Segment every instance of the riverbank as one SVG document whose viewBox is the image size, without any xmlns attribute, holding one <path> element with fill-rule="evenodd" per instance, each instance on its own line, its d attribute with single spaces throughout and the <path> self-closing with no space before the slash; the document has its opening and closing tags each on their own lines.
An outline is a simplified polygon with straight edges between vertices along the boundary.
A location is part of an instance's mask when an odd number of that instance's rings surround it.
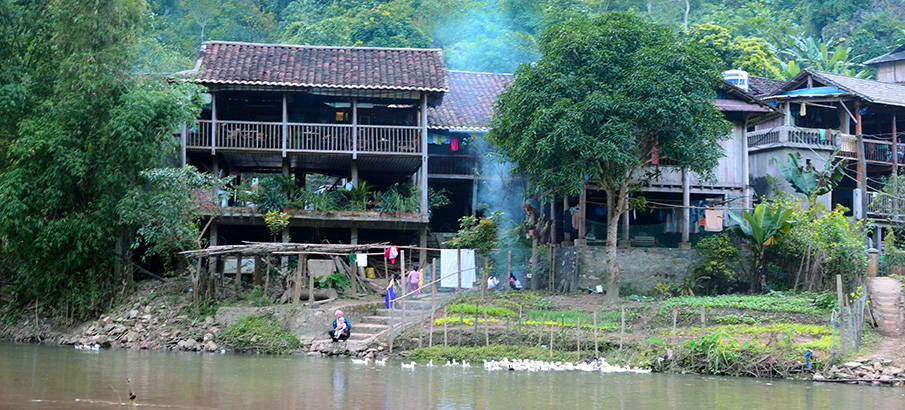
<svg viewBox="0 0 905 410">
<path fill-rule="evenodd" d="M 422 323 L 410 322 L 404 332 L 394 332 L 392 357 L 423 362 L 500 360 L 504 357 L 546 360 L 578 361 L 600 356 L 615 364 L 639 366 L 669 373 L 699 373 L 743 376 L 892 381 L 905 377 L 905 350 L 901 341 L 885 339 L 866 329 L 861 351 L 846 357 L 833 356 L 833 330 L 829 322 L 830 312 L 814 295 L 795 295 L 690 297 L 655 300 L 639 297 L 624 299 L 619 306 L 603 307 L 601 295 L 588 294 L 556 295 L 528 292 L 490 293 L 483 302 L 475 293 L 454 300 Z M 259 292 L 249 291 L 216 305 L 202 306 L 200 315 L 195 315 L 189 280 L 185 278 L 173 278 L 164 283 L 153 281 L 139 282 L 137 291 L 128 299 L 94 321 L 63 327 L 29 310 L 11 316 L 8 312 L 0 329 L 0 340 L 57 345 L 97 345 L 107 348 L 225 352 L 305 353 L 323 355 L 388 356 L 389 350 L 387 335 L 368 340 L 334 344 L 318 343 L 336 307 L 344 307 L 353 318 L 353 329 L 361 316 L 369 314 L 382 303 L 377 297 L 350 300 L 338 299 L 313 309 L 273 304 Z M 814 369 L 806 369 L 805 351 L 811 350 Z M 238 328 L 245 316 L 255 319 Z"/>
</svg>

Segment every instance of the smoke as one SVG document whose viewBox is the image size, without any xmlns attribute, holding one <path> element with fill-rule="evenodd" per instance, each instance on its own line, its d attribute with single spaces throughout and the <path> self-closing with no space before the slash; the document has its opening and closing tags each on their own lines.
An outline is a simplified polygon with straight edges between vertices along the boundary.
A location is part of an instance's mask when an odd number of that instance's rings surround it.
<svg viewBox="0 0 905 410">
<path fill-rule="evenodd" d="M 494 154 L 491 147 L 479 136 L 475 136 L 475 146 L 482 155 L 479 165 L 478 174 L 481 178 L 477 190 L 478 215 L 488 217 L 497 211 L 502 211 L 502 217 L 497 221 L 499 225 L 499 241 L 498 250 L 491 255 L 492 274 L 504 280 L 507 273 L 509 251 L 512 251 L 512 275 L 527 287 L 528 283 L 524 275 L 523 267 L 527 266 L 531 251 L 530 242 L 526 241 L 525 233 L 520 224 L 526 219 L 522 208 L 524 192 L 521 174 L 517 173 L 514 164 L 507 162 Z"/>
</svg>

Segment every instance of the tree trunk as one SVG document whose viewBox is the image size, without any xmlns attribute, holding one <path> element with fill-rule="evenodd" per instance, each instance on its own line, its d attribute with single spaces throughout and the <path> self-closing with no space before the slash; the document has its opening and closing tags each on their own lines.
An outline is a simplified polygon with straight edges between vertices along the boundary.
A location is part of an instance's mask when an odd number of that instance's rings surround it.
<svg viewBox="0 0 905 410">
<path fill-rule="evenodd" d="M 605 259 L 607 273 L 606 292 L 604 302 L 609 304 L 618 302 L 619 296 L 619 288 L 618 275 L 619 271 L 617 259 L 618 224 L 623 212 L 622 201 L 617 199 L 617 195 L 621 195 L 622 192 L 617 193 L 610 189 L 606 189 L 607 199 L 607 237 Z"/>
</svg>

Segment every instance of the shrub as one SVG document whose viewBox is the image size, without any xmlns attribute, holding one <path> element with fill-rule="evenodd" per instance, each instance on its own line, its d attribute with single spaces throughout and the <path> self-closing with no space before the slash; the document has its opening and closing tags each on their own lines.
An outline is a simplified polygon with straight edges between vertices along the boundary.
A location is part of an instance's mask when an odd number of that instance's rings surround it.
<svg viewBox="0 0 905 410">
<path fill-rule="evenodd" d="M 269 314 L 263 317 L 257 317 L 249 316 L 244 318 L 236 324 L 225 329 L 218 335 L 218 341 L 239 351 L 254 351 L 258 353 L 273 354 L 288 354 L 302 345 L 298 338 L 284 329 L 273 319 L 272 315 Z"/>
<path fill-rule="evenodd" d="M 719 235 L 706 237 L 700 240 L 695 246 L 697 253 L 704 257 L 704 261 L 695 267 L 693 271 L 695 286 L 707 294 L 726 292 L 734 288 L 739 278 L 737 267 L 738 249 L 728 234 L 724 233 Z"/>
</svg>

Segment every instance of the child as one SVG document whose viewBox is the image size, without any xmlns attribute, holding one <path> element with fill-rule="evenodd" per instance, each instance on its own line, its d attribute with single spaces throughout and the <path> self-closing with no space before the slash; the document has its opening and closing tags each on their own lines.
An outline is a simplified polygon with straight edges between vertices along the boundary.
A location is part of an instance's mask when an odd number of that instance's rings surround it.
<svg viewBox="0 0 905 410">
<path fill-rule="evenodd" d="M 413 269 L 409 272 L 408 276 L 408 280 L 410 284 L 410 290 L 415 292 L 414 296 L 417 297 L 420 291 L 421 275 L 419 271 L 419 266 L 415 265 Z"/>
<path fill-rule="evenodd" d="M 343 317 L 343 313 L 340 309 L 335 312 L 336 318 L 333 322 L 333 330 L 331 336 L 333 342 L 343 341 L 349 338 L 350 334 L 351 325 L 347 319 Z"/>
</svg>

